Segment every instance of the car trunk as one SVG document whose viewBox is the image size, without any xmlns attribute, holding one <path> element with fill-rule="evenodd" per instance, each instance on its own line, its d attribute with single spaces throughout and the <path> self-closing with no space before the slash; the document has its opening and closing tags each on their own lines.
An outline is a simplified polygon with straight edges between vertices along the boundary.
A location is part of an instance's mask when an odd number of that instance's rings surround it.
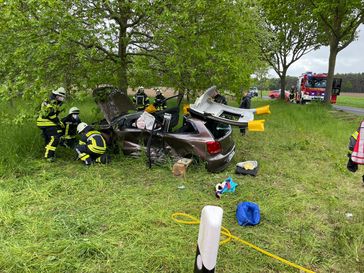
<svg viewBox="0 0 364 273">
<path fill-rule="evenodd" d="M 230 125 L 216 121 L 208 120 L 205 124 L 207 128 L 211 133 L 213 135 L 214 139 L 220 143 L 222 151 L 221 153 L 225 155 L 226 154 L 234 147 L 234 141 L 232 137 L 232 130 Z"/>
</svg>

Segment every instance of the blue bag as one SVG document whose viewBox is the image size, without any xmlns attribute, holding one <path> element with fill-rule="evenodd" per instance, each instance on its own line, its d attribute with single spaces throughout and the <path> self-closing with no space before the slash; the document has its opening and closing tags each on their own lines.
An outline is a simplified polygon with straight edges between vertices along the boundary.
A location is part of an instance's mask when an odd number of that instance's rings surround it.
<svg viewBox="0 0 364 273">
<path fill-rule="evenodd" d="M 253 226 L 259 224 L 260 220 L 260 210 L 258 205 L 254 203 L 250 202 L 240 202 L 237 207 L 236 213 L 236 217 L 239 225 L 244 226 Z"/>
</svg>

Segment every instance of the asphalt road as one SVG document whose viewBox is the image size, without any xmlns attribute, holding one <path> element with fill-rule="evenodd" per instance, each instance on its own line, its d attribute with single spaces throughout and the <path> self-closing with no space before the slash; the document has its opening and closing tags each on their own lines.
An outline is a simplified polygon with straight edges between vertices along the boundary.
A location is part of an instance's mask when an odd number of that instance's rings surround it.
<svg viewBox="0 0 364 273">
<path fill-rule="evenodd" d="M 364 108 L 357 108 L 345 106 L 333 105 L 333 107 L 334 109 L 343 111 L 355 114 L 360 116 L 364 116 Z"/>
</svg>

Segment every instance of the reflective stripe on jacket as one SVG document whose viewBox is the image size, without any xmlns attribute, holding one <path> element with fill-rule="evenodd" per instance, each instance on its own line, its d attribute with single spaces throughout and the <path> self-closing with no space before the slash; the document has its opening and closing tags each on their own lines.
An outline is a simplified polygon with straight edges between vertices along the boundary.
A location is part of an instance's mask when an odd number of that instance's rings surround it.
<svg viewBox="0 0 364 273">
<path fill-rule="evenodd" d="M 88 149 L 94 153 L 99 154 L 104 154 L 106 150 L 106 143 L 100 132 L 92 130 L 86 133 L 87 140 L 86 142 Z"/>
<path fill-rule="evenodd" d="M 42 102 L 41 107 L 39 114 L 39 116 L 37 119 L 37 126 L 40 127 L 56 126 L 60 123 L 59 122 L 58 116 L 61 111 L 61 107 L 57 102 L 56 100 L 49 100 L 47 99 Z"/>
<path fill-rule="evenodd" d="M 351 160 L 356 163 L 359 164 L 364 164 L 364 121 L 362 121 L 360 126 L 358 135 L 354 135 L 353 137 L 357 136 L 357 139 L 351 155 Z"/>
</svg>

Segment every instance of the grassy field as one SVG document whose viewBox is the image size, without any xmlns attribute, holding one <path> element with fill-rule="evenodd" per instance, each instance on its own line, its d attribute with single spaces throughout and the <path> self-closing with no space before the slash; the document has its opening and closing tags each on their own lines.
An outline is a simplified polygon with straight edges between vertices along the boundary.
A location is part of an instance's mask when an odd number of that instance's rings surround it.
<svg viewBox="0 0 364 273">
<path fill-rule="evenodd" d="M 34 106 L 22 104 L 29 111 L 21 111 L 17 106 L 7 107 L 2 103 L 0 141 L 0 272 L 178 272 L 182 273 L 193 272 L 198 226 L 177 224 L 170 218 L 173 212 L 184 212 L 199 217 L 201 209 L 206 205 L 217 205 L 224 209 L 223 225 L 235 235 L 286 259 L 316 272 L 364 272 L 364 210 L 363 197 L 364 189 L 361 185 L 362 169 L 354 174 L 346 170 L 348 136 L 359 126 L 360 117 L 335 112 L 319 104 L 302 105 L 288 104 L 276 101 L 263 101 L 254 98 L 253 107 L 270 103 L 272 114 L 255 119 L 266 119 L 266 130 L 262 133 L 249 133 L 243 138 L 236 129 L 234 136 L 237 143 L 237 152 L 229 169 L 217 174 L 207 173 L 202 164 L 190 166 L 184 179 L 173 177 L 171 170 L 173 162 L 148 169 L 145 157 L 135 159 L 117 155 L 110 165 L 86 167 L 74 159 L 73 152 L 61 147 L 57 150 L 58 160 L 54 163 L 48 163 L 42 160 L 43 145 L 39 130 L 30 114 Z M 220 247 L 216 272 L 225 273 L 256 272 L 294 272 L 298 271 L 243 245 L 232 242 Z M 235 216 L 236 205 L 242 201 L 256 202 L 261 208 L 261 223 L 253 227 L 238 226 Z M 234 175 L 235 163 L 246 160 L 257 160 L 261 166 L 257 177 Z M 239 185 L 235 193 L 225 193 L 219 201 L 214 194 L 214 186 L 229 176 Z M 83 119 L 90 122 L 100 117 L 90 100 L 79 104 Z M 18 117 L 15 125 L 13 117 Z"/>
<path fill-rule="evenodd" d="M 364 94 L 359 93 L 342 93 L 341 95 L 337 97 L 337 104 L 339 105 L 355 107 L 360 108 L 364 108 Z"/>
</svg>

